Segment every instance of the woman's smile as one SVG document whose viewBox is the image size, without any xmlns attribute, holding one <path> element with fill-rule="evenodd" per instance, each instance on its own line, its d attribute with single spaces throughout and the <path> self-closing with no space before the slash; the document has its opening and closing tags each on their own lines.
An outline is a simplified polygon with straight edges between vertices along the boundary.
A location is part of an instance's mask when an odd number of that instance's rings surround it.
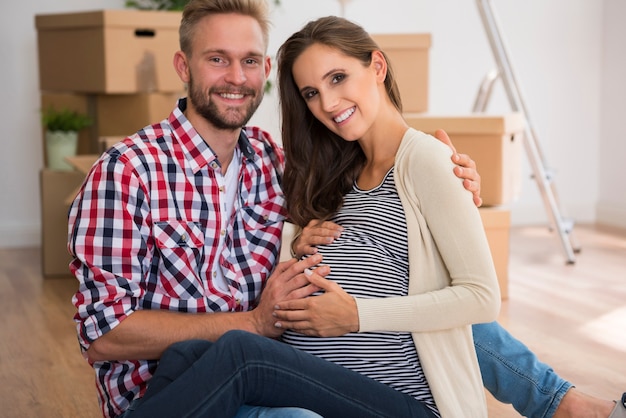
<svg viewBox="0 0 626 418">
<path fill-rule="evenodd" d="M 349 118 L 354 114 L 356 110 L 356 106 L 354 106 L 350 108 L 341 113 L 340 115 L 333 117 L 333 120 L 338 124 L 340 124 L 345 121 Z"/>
</svg>

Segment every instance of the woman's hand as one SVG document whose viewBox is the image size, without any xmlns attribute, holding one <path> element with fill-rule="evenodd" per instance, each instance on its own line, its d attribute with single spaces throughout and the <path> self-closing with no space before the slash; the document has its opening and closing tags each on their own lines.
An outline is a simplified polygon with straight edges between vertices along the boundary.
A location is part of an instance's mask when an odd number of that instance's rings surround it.
<svg viewBox="0 0 626 418">
<path fill-rule="evenodd" d="M 305 298 L 320 290 L 309 281 L 307 276 L 301 272 L 306 271 L 322 261 L 322 255 L 315 255 L 299 261 L 292 259 L 285 262 L 279 263 L 268 280 L 261 294 L 258 305 L 252 310 L 248 312 L 256 333 L 273 338 L 282 334 L 282 330 L 275 327 L 272 315 L 275 305 L 279 302 L 287 300 Z M 320 270 L 320 274 L 327 274 L 331 271 L 325 266 Z"/>
<path fill-rule="evenodd" d="M 311 220 L 292 244 L 292 249 L 296 258 L 317 253 L 316 245 L 330 244 L 337 238 L 338 238 L 343 230 L 343 228 L 337 224 L 330 221 Z"/>
<path fill-rule="evenodd" d="M 442 142 L 449 146 L 453 150 L 452 160 L 456 166 L 454 170 L 455 175 L 463 180 L 463 186 L 473 194 L 473 201 L 478 208 L 482 205 L 482 198 L 480 197 L 481 179 L 480 175 L 477 170 L 475 162 L 467 154 L 458 154 L 449 137 L 444 130 L 439 129 L 435 132 L 434 136 Z"/>
<path fill-rule="evenodd" d="M 321 289 L 325 292 L 318 296 L 313 296 L 302 299 L 281 302 L 276 305 L 273 315 L 276 320 L 275 327 L 283 329 L 291 329 L 305 335 L 324 337 L 340 336 L 350 332 L 359 332 L 359 322 L 356 301 L 336 283 L 321 276 L 314 271 L 305 270 L 305 274 L 311 284 Z"/>
</svg>

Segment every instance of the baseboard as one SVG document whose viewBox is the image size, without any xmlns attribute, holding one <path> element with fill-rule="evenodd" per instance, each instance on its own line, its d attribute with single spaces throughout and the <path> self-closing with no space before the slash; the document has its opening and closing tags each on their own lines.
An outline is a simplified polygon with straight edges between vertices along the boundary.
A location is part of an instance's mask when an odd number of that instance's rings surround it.
<svg viewBox="0 0 626 418">
<path fill-rule="evenodd" d="M 17 248 L 36 247 L 41 245 L 41 228 L 39 224 L 31 224 L 27 225 L 0 225 L 0 248 Z"/>
<path fill-rule="evenodd" d="M 622 229 L 626 229 L 626 207 L 621 207 L 607 203 L 601 203 L 603 202 L 597 204 L 596 209 L 596 222 L 603 225 L 608 226 L 614 226 Z"/>
<path fill-rule="evenodd" d="M 522 205 L 518 203 L 514 203 L 511 208 L 512 209 L 511 226 L 518 226 L 547 225 L 551 222 L 546 207 L 542 204 L 536 204 Z M 574 224 L 592 224 L 596 222 L 596 212 L 594 206 L 590 204 L 588 205 L 583 204 L 581 205 L 571 205 L 569 206 L 561 205 L 561 216 L 574 222 Z"/>
</svg>

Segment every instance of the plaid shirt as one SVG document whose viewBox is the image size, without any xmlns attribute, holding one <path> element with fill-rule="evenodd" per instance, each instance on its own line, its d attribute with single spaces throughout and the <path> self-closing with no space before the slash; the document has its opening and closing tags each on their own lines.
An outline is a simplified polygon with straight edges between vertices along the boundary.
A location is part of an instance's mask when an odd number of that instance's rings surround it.
<svg viewBox="0 0 626 418">
<path fill-rule="evenodd" d="M 85 352 L 93 341 L 112 329 L 134 311 L 144 309 L 157 309 L 186 312 L 242 311 L 251 309 L 278 259 L 281 232 L 286 211 L 280 182 L 284 162 L 282 150 L 273 142 L 269 134 L 257 128 L 243 128 L 238 144 L 242 161 L 238 181 L 239 188 L 233 214 L 228 224 L 223 226 L 220 211 L 220 188 L 215 178 L 220 166 L 215 155 L 185 117 L 186 99 L 182 99 L 167 120 L 143 129 L 105 152 L 93 167 L 71 207 L 69 217 L 69 249 L 75 258 L 69 267 L 79 282 L 79 289 L 72 300 L 78 310 L 75 316 L 81 350 Z M 123 412 L 134 398 L 142 395 L 157 365 L 156 361 L 94 362 L 101 407 L 105 416 L 116 416 Z M 212 270 L 218 259 L 229 290 L 223 293 L 212 281 Z M 225 234 L 224 247 L 218 248 L 220 233 Z"/>
</svg>

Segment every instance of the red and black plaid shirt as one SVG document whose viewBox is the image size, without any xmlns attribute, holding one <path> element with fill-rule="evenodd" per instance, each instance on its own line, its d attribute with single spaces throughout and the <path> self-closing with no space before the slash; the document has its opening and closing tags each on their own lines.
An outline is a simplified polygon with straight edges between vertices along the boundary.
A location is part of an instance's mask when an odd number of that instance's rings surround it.
<svg viewBox="0 0 626 418">
<path fill-rule="evenodd" d="M 143 129 L 105 152 L 92 168 L 71 207 L 69 215 L 69 249 L 75 258 L 69 267 L 80 283 L 73 300 L 78 312 L 75 316 L 81 349 L 85 352 L 93 341 L 112 329 L 135 310 L 154 309 L 189 312 L 243 311 L 252 307 L 278 259 L 282 226 L 286 211 L 280 183 L 284 161 L 283 152 L 272 140 L 269 134 L 257 128 L 244 128 L 239 139 L 241 163 L 234 214 L 227 225 L 223 225 L 220 213 L 220 190 L 214 173 L 221 168 L 214 154 L 183 114 L 187 101 L 182 98 L 167 120 Z M 121 361 L 117 362 L 95 362 L 94 366 L 102 410 L 105 416 L 116 416 L 125 410 L 133 399 L 142 394 L 157 365 L 156 361 Z M 212 269 L 216 260 L 220 263 L 229 291 L 220 291 L 212 281 Z M 225 233 L 224 247 L 218 248 L 220 231 Z"/>
</svg>

